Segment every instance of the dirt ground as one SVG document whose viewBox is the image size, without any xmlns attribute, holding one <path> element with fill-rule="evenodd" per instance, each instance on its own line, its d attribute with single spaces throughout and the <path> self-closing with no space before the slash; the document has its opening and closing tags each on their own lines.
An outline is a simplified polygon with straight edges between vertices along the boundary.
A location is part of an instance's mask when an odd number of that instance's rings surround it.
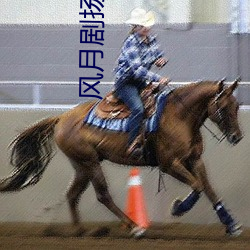
<svg viewBox="0 0 250 250">
<path fill-rule="evenodd" d="M 135 250 L 170 249 L 250 249 L 250 229 L 244 228 L 243 232 L 239 237 L 233 238 L 224 235 L 224 228 L 220 225 L 208 225 L 208 226 L 184 224 L 152 224 L 146 233 L 144 238 L 140 239 L 134 239 L 129 236 L 129 231 L 117 223 L 90 224 L 85 225 L 85 230 L 84 236 L 77 230 L 68 224 L 54 224 L 52 225 L 36 223 L 0 223 L 0 249 L 34 249 L 38 250 L 43 249 L 49 250 L 54 249 L 117 249 Z"/>
</svg>

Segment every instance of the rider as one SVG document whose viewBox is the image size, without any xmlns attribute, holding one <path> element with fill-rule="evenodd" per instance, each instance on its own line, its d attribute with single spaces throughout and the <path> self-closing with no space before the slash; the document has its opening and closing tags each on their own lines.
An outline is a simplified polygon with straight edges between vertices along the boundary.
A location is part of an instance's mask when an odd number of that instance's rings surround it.
<svg viewBox="0 0 250 250">
<path fill-rule="evenodd" d="M 150 35 L 150 30 L 155 22 L 154 14 L 151 11 L 147 12 L 143 9 L 137 8 L 131 12 L 131 18 L 126 23 L 131 25 L 132 27 L 129 35 L 125 41 L 121 50 L 121 53 L 118 59 L 118 65 L 115 69 L 115 95 L 127 105 L 131 111 L 128 125 L 129 135 L 127 151 L 127 155 L 142 154 L 142 142 L 139 135 L 141 129 L 144 112 L 144 109 L 142 101 L 140 97 L 140 93 L 146 86 L 146 81 L 158 82 L 163 84 L 168 82 L 168 78 L 159 75 L 149 70 L 153 64 L 159 67 L 163 67 L 167 61 L 163 57 L 163 53 L 158 48 L 155 36 Z"/>
</svg>

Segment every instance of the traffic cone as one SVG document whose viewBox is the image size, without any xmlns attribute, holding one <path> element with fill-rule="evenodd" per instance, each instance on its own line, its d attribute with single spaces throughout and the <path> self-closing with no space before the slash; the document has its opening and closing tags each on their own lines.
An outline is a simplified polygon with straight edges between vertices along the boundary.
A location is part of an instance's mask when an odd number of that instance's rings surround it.
<svg viewBox="0 0 250 250">
<path fill-rule="evenodd" d="M 143 192 L 140 175 L 139 174 L 139 169 L 137 168 L 132 168 L 130 172 L 130 175 L 128 183 L 128 191 L 127 202 L 126 215 L 132 220 L 139 226 L 144 228 L 148 228 L 150 223 L 147 215 L 146 208 L 144 200 Z"/>
</svg>

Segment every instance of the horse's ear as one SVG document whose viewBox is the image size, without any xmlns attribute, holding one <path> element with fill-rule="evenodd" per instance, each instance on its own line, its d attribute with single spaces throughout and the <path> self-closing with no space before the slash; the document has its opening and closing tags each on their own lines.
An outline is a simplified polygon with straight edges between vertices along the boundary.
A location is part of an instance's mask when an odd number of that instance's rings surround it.
<svg viewBox="0 0 250 250">
<path fill-rule="evenodd" d="M 232 85 L 226 89 L 226 93 L 227 95 L 231 95 L 238 86 L 238 85 L 241 80 L 241 78 L 239 77 L 237 78 L 236 78 Z"/>
<path fill-rule="evenodd" d="M 218 84 L 218 91 L 217 92 L 218 94 L 222 92 L 224 88 L 224 81 L 227 79 L 225 77 L 219 81 Z"/>
</svg>

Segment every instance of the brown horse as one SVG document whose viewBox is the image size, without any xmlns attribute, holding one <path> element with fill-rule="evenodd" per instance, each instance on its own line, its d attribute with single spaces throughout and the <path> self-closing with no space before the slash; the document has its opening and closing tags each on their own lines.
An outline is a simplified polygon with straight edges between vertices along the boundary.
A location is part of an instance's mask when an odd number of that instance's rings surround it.
<svg viewBox="0 0 250 250">
<path fill-rule="evenodd" d="M 91 182 L 95 190 L 98 201 L 102 203 L 124 223 L 131 229 L 135 235 L 139 235 L 145 231 L 140 228 L 117 207 L 110 196 L 105 178 L 100 164 L 102 160 L 106 159 L 119 164 L 146 166 L 151 165 L 145 159 L 138 160 L 128 158 L 125 151 L 128 135 L 124 133 L 105 130 L 92 126 L 84 124 L 83 120 L 95 102 L 89 102 L 80 105 L 73 109 L 58 116 L 45 119 L 22 132 L 12 143 L 11 164 L 15 167 L 12 175 L 0 181 L 0 192 L 18 191 L 39 181 L 46 167 L 53 156 L 53 140 L 57 145 L 70 160 L 75 170 L 75 178 L 67 193 L 67 197 L 74 225 L 79 225 L 80 219 L 77 206 L 81 195 Z M 146 144 L 147 149 L 157 158 L 157 165 L 161 171 L 174 177 L 190 186 L 193 190 L 185 200 L 177 200 L 173 206 L 172 215 L 180 216 L 191 209 L 200 197 L 200 192 L 204 192 L 213 205 L 220 220 L 226 227 L 226 232 L 232 235 L 237 235 L 241 232 L 239 226 L 225 208 L 208 181 L 204 164 L 201 157 L 203 152 L 203 141 L 200 128 L 208 117 L 212 120 L 226 137 L 230 144 L 235 145 L 242 139 L 242 134 L 238 124 L 237 114 L 239 105 L 232 94 L 238 84 L 238 79 L 229 87 L 224 87 L 223 81 L 216 82 L 210 81 L 195 83 L 176 89 L 170 94 L 162 115 L 158 131 L 149 135 Z"/>
</svg>

